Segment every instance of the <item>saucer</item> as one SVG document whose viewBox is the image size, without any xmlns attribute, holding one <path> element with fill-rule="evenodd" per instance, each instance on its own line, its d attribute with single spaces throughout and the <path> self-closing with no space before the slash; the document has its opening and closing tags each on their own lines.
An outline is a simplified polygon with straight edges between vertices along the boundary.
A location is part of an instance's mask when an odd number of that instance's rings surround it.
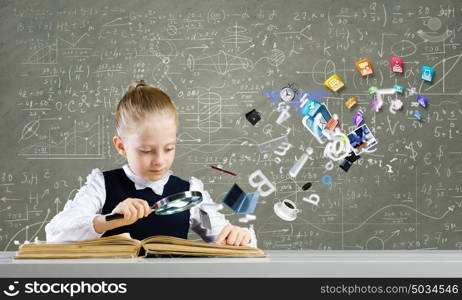
<svg viewBox="0 0 462 300">
<path fill-rule="evenodd" d="M 283 212 L 282 212 L 280 208 L 282 203 L 278 202 L 274 204 L 274 212 L 275 212 L 277 216 L 286 221 L 292 221 L 296 219 L 297 215 L 295 214 L 296 215 L 292 217 L 288 215 Z"/>
</svg>

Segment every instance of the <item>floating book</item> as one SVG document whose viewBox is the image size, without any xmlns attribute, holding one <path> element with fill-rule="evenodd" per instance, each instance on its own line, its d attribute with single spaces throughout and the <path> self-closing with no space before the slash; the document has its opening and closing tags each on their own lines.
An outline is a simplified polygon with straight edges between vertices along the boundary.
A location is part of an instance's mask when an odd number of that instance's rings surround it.
<svg viewBox="0 0 462 300">
<path fill-rule="evenodd" d="M 234 184 L 225 196 L 222 202 L 224 203 L 236 213 L 239 214 L 251 214 L 254 212 L 259 196 L 259 192 L 250 193 L 246 193 L 236 184 Z"/>
</svg>

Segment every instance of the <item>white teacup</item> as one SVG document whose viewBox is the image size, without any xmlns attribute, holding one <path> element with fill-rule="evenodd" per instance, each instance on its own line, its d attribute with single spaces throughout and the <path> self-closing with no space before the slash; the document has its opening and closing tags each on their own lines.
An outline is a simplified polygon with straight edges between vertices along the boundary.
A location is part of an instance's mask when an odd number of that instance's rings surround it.
<svg viewBox="0 0 462 300">
<path fill-rule="evenodd" d="M 288 199 L 285 199 L 280 202 L 277 202 L 274 206 L 274 210 L 277 216 L 284 220 L 288 221 L 292 221 L 296 219 L 297 215 L 301 210 L 299 210 L 294 202 Z"/>
</svg>

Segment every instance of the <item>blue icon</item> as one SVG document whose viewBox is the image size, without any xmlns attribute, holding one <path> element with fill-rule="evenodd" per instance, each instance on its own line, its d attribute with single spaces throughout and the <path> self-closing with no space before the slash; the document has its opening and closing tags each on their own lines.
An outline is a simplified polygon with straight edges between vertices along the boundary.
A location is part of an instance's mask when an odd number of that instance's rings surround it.
<svg viewBox="0 0 462 300">
<path fill-rule="evenodd" d="M 332 117 L 326 106 L 313 99 L 308 99 L 303 108 L 301 114 L 306 116 L 302 119 L 302 123 L 315 138 L 321 143 L 323 143 L 321 139 L 323 136 L 323 131 L 325 126 Z"/>
<path fill-rule="evenodd" d="M 426 81 L 430 82 L 434 79 L 433 78 L 435 72 L 434 68 L 427 66 L 423 65 L 421 69 L 421 79 Z"/>
<path fill-rule="evenodd" d="M 417 99 L 418 105 L 419 103 L 422 107 L 427 108 L 428 104 L 428 100 L 425 96 L 421 95 L 417 95 Z"/>
<path fill-rule="evenodd" d="M 425 120 L 425 117 L 417 110 L 413 110 L 412 114 L 413 114 L 414 117 L 421 121 Z"/>
<path fill-rule="evenodd" d="M 259 192 L 250 193 L 246 193 L 235 183 L 227 193 L 222 201 L 224 203 L 230 208 L 237 214 L 251 214 L 254 212 L 259 196 Z"/>
<path fill-rule="evenodd" d="M 363 124 L 363 125 L 357 128 L 353 131 L 348 134 L 348 138 L 353 151 L 356 156 L 367 150 L 377 144 L 377 141 L 366 124 Z"/>
<path fill-rule="evenodd" d="M 321 180 L 322 183 L 325 184 L 330 184 L 332 183 L 332 179 L 330 175 L 324 175 Z"/>
<path fill-rule="evenodd" d="M 404 87 L 399 85 L 395 85 L 394 84 L 393 89 L 395 89 L 397 93 L 404 93 Z"/>
</svg>

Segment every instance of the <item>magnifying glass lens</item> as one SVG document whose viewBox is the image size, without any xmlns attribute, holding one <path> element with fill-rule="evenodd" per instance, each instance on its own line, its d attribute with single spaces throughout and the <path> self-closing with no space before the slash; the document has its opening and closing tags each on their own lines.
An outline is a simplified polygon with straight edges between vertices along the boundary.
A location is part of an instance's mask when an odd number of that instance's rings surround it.
<svg viewBox="0 0 462 300">
<path fill-rule="evenodd" d="M 188 196 L 164 203 L 155 210 L 155 214 L 160 215 L 166 215 L 178 213 L 188 209 L 196 205 L 202 201 L 202 197 L 198 196 L 188 195 Z"/>
</svg>

